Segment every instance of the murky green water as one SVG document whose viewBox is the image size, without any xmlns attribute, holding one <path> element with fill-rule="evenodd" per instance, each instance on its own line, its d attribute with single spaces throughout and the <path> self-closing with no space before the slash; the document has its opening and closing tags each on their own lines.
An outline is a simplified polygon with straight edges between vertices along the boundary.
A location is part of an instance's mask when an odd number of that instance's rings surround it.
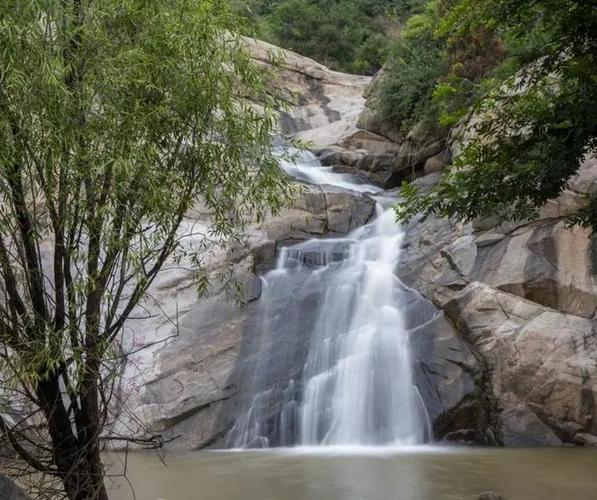
<svg viewBox="0 0 597 500">
<path fill-rule="evenodd" d="M 128 480 L 111 478 L 111 499 L 118 500 L 275 500 L 473 500 L 483 491 L 491 490 L 499 492 L 510 500 L 597 500 L 597 450 L 583 449 L 537 449 L 531 450 L 419 448 L 408 450 L 355 449 L 351 450 L 300 450 L 244 452 L 203 452 L 167 455 L 165 465 L 152 453 L 130 453 L 127 460 Z M 111 471 L 113 475 L 122 469 L 123 455 L 110 455 L 107 460 L 113 464 Z"/>
</svg>

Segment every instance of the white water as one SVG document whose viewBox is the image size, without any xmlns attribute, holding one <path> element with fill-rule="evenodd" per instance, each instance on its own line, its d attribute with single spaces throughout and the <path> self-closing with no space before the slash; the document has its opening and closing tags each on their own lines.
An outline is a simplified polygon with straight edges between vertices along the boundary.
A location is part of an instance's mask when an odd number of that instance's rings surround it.
<svg viewBox="0 0 597 500">
<path fill-rule="evenodd" d="M 235 447 L 267 447 L 272 444 L 284 446 L 408 446 L 422 443 L 430 439 L 431 433 L 426 411 L 413 380 L 413 361 L 410 354 L 409 337 L 402 310 L 410 292 L 395 275 L 404 232 L 396 222 L 393 210 L 387 207 L 388 197 L 378 196 L 377 213 L 373 221 L 344 238 L 312 240 L 281 250 L 276 268 L 263 277 L 260 331 L 287 335 L 291 339 L 306 333 L 299 323 L 312 320 L 307 333 L 311 338 L 300 380 L 292 380 L 284 390 L 274 395 L 265 376 L 274 360 L 268 360 L 256 370 L 248 406 L 229 435 L 229 443 Z M 321 166 L 311 153 L 302 153 L 297 163 L 283 162 L 283 167 L 291 176 L 316 184 L 327 184 L 360 192 L 379 193 L 381 188 L 361 183 L 351 176 L 335 173 Z M 281 408 L 272 425 L 272 407 Z"/>
<path fill-rule="evenodd" d="M 357 230 L 350 236 L 353 241 L 348 259 L 341 264 L 325 295 L 320 311 L 304 373 L 304 391 L 300 414 L 300 442 L 305 445 L 321 444 L 332 445 L 410 445 L 423 442 L 426 430 L 417 391 L 414 385 L 408 335 L 400 308 L 400 283 L 394 272 L 397 264 L 403 232 L 396 223 L 393 211 L 378 206 L 377 218 L 370 224 Z"/>
<path fill-rule="evenodd" d="M 373 185 L 367 184 L 348 174 L 334 173 L 332 167 L 323 167 L 313 153 L 308 151 L 284 148 L 283 151 L 286 156 L 290 155 L 290 158 L 281 158 L 280 162 L 283 169 L 287 174 L 294 178 L 316 185 L 331 185 L 349 190 L 366 193 L 376 193 L 381 191 L 381 188 Z"/>
</svg>

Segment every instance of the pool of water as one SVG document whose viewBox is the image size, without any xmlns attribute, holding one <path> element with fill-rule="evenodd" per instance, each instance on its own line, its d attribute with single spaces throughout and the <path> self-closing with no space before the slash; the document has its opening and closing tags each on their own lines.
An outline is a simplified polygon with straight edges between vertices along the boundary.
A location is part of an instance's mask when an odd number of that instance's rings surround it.
<svg viewBox="0 0 597 500">
<path fill-rule="evenodd" d="M 109 487 L 111 500 L 387 500 L 474 500 L 484 491 L 497 491 L 509 500 L 597 500 L 597 450 L 572 448 L 552 449 L 475 449 L 417 447 L 396 449 L 370 448 L 323 448 L 252 451 L 199 452 L 180 454 L 167 454 L 163 463 L 155 453 L 110 454 L 105 458 L 110 467 Z M 127 478 L 117 477 L 122 471 L 126 461 Z"/>
</svg>

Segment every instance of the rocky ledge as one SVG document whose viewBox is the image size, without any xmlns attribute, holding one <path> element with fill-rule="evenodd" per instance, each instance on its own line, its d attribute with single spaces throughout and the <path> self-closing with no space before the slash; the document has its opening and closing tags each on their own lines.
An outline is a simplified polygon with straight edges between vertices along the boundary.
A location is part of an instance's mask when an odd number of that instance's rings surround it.
<svg viewBox="0 0 597 500">
<path fill-rule="evenodd" d="M 132 405 L 135 409 L 133 421 L 123 413 L 120 426 L 130 429 L 140 420 L 149 432 L 160 434 L 167 440 L 180 436 L 171 446 L 190 449 L 202 448 L 216 444 L 232 426 L 237 415 L 234 410 L 238 399 L 242 396 L 240 388 L 251 366 L 273 349 L 282 352 L 290 347 L 282 343 L 283 335 L 273 335 L 264 341 L 259 339 L 255 302 L 261 294 L 260 275 L 273 268 L 279 248 L 308 239 L 326 236 L 343 235 L 364 224 L 373 216 L 375 203 L 371 198 L 328 188 L 306 187 L 289 208 L 280 214 L 250 228 L 248 244 L 222 256 L 211 264 L 212 277 L 224 270 L 228 271 L 238 287 L 237 295 L 225 286 L 213 286 L 206 296 L 183 304 L 179 309 L 179 321 L 175 328 L 170 327 L 171 337 L 155 351 L 146 352 L 141 377 L 133 372 L 128 375 L 142 387 Z M 287 359 L 273 379 L 278 386 L 302 369 L 303 358 Z M 176 283 L 169 282 L 170 297 L 162 297 L 163 302 L 180 302 Z M 309 336 L 305 335 L 303 339 L 306 347 Z"/>
</svg>

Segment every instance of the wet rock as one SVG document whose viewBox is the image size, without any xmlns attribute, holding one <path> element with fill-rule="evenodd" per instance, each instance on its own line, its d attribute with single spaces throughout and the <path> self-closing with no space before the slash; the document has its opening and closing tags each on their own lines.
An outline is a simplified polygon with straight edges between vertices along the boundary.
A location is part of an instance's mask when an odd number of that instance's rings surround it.
<svg viewBox="0 0 597 500">
<path fill-rule="evenodd" d="M 461 338 L 444 316 L 433 308 L 435 317 L 422 324 L 412 335 L 411 347 L 415 358 L 415 381 L 433 424 L 434 439 L 450 441 L 456 439 L 455 434 L 467 429 L 467 440 L 473 443 L 486 444 L 485 427 L 489 419 L 489 409 L 483 404 L 478 404 L 481 400 L 478 395 L 483 383 L 483 369 L 475 357 L 470 347 Z"/>
<path fill-rule="evenodd" d="M 214 267 L 231 270 L 240 291 L 240 298 L 222 286 L 213 286 L 206 297 L 186 303 L 173 327 L 170 322 L 170 338 L 153 352 L 151 370 L 146 370 L 136 417 L 146 423 L 152 432 L 159 433 L 167 440 L 177 438 L 168 446 L 189 449 L 204 448 L 219 443 L 233 425 L 238 400 L 250 393 L 244 387 L 249 373 L 253 373 L 260 360 L 271 360 L 263 372 L 266 379 L 275 381 L 270 390 L 283 392 L 291 379 L 302 371 L 312 320 L 307 314 L 315 308 L 314 297 L 305 297 L 305 317 L 296 318 L 297 329 L 289 330 L 290 318 L 285 318 L 279 329 L 262 339 L 261 319 L 255 301 L 262 292 L 258 275 L 273 268 L 278 247 L 321 236 L 342 235 L 366 223 L 373 214 L 375 202 L 366 196 L 327 188 L 309 187 L 297 197 L 292 207 L 250 229 L 249 243 L 213 262 Z M 160 282 L 163 293 L 170 292 L 180 284 L 182 278 L 171 274 Z M 276 416 L 280 408 L 270 407 L 272 414 Z M 339 248 L 340 258 L 345 255 L 346 249 Z M 282 397 L 275 396 L 271 401 L 283 401 Z M 239 298 L 246 304 L 242 308 Z"/>
<path fill-rule="evenodd" d="M 274 240 L 281 244 L 286 244 L 328 234 L 344 234 L 366 223 L 373 215 L 375 203 L 371 198 L 359 194 L 325 188 L 309 187 L 299 196 L 291 207 L 276 217 L 265 221 L 259 229 L 265 233 L 269 239 Z"/>
</svg>

